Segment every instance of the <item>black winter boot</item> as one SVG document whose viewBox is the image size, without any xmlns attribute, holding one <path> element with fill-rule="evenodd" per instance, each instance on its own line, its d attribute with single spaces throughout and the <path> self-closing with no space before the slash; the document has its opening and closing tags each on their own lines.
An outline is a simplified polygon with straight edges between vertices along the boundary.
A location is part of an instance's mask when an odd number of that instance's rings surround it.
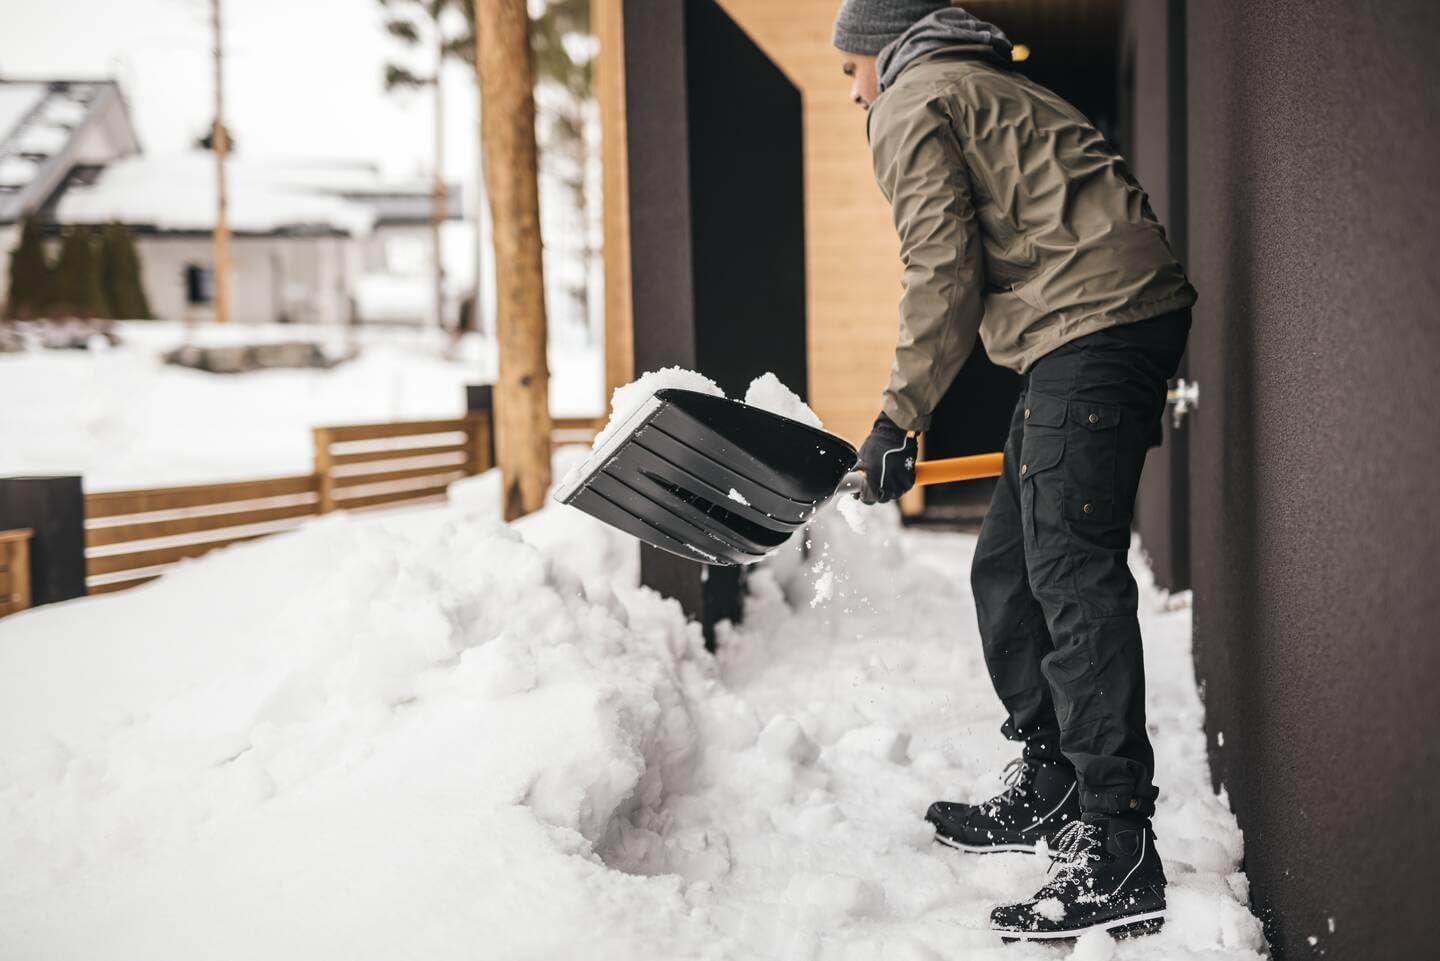
<svg viewBox="0 0 1440 961">
<path fill-rule="evenodd" d="M 1009 851 L 1034 852 L 1038 840 L 1050 844 L 1058 830 L 1081 815 L 1075 770 L 1067 761 L 1027 757 L 1014 759 L 1005 769 L 1006 790 L 996 797 L 977 805 L 940 801 L 931 805 L 925 818 L 935 826 L 937 841 L 960 850 L 978 853 Z"/>
<path fill-rule="evenodd" d="M 991 914 L 991 926 L 1004 940 L 1073 939 L 1092 930 L 1105 930 L 1118 937 L 1157 931 L 1164 922 L 1166 878 L 1156 849 L 1154 833 L 1147 819 L 1125 816 L 1108 817 L 1088 815 L 1082 820 L 1071 822 L 1055 837 L 1056 847 L 1050 881 L 1027 901 L 995 908 Z"/>
</svg>

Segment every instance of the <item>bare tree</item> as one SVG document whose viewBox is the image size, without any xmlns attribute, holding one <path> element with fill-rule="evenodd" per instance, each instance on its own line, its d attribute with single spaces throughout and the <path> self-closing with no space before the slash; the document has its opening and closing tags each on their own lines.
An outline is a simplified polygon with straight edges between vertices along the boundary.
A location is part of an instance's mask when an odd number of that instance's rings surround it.
<svg viewBox="0 0 1440 961">
<path fill-rule="evenodd" d="M 446 215 L 446 188 L 443 175 L 444 127 L 444 100 L 443 67 L 447 57 L 461 57 L 472 41 L 468 30 L 447 33 L 444 22 L 449 9 L 462 10 L 465 0 L 378 0 L 386 12 L 386 30 L 394 38 L 411 48 L 427 48 L 433 52 L 434 68 L 430 75 L 417 74 L 404 64 L 388 63 L 385 67 L 385 86 L 388 91 L 411 90 L 428 87 L 433 91 L 434 111 L 433 175 L 431 221 L 434 319 L 437 327 L 444 327 L 444 272 L 441 231 Z"/>
<path fill-rule="evenodd" d="M 550 448 L 551 422 L 548 406 L 547 334 L 539 212 L 538 175 L 530 27 L 525 0 L 475 0 L 477 72 L 485 103 L 482 120 L 485 183 L 491 203 L 497 271 L 496 295 L 499 372 L 495 393 L 497 459 L 502 473 L 502 512 L 508 521 L 541 508 L 551 480 Z"/>
<path fill-rule="evenodd" d="M 213 234 L 214 283 L 214 319 L 221 324 L 229 320 L 230 294 L 230 243 L 231 235 L 228 216 L 228 190 L 226 164 L 229 150 L 229 136 L 223 120 L 224 109 L 222 19 L 220 0 L 211 0 L 211 14 L 213 38 L 214 117 L 211 132 L 212 147 L 216 162 L 216 219 Z"/>
<path fill-rule="evenodd" d="M 530 24 L 530 45 L 535 85 L 546 95 L 538 107 L 537 133 L 541 174 L 564 191 L 584 227 L 578 233 L 578 242 L 573 251 L 582 265 L 582 281 L 567 286 L 565 292 L 582 318 L 589 318 L 588 286 L 584 279 L 599 251 L 589 238 L 593 212 L 587 175 L 592 166 L 591 145 L 587 132 L 594 105 L 593 82 L 593 47 L 590 22 L 591 0 L 543 0 Z M 468 28 L 473 39 L 474 7 L 467 4 Z M 465 49 L 465 57 L 473 63 L 475 47 L 473 40 Z"/>
</svg>

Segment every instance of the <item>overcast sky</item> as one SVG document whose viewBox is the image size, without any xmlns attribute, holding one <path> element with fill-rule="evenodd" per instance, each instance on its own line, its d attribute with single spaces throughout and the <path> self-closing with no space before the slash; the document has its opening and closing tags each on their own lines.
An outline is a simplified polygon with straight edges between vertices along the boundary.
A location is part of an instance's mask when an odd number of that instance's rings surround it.
<svg viewBox="0 0 1440 961">
<path fill-rule="evenodd" d="M 383 30 L 379 0 L 225 0 L 227 121 L 240 151 L 249 156 L 356 158 L 378 162 L 388 175 L 405 178 L 430 170 L 433 106 L 428 91 L 392 97 L 382 90 L 385 59 L 405 56 Z M 212 97 L 210 0 L 0 0 L 0 77 L 32 79 L 113 77 L 121 82 L 145 151 L 162 154 L 185 149 L 209 124 Z M 474 75 L 461 64 L 447 68 L 446 179 L 472 184 L 476 160 Z"/>
</svg>

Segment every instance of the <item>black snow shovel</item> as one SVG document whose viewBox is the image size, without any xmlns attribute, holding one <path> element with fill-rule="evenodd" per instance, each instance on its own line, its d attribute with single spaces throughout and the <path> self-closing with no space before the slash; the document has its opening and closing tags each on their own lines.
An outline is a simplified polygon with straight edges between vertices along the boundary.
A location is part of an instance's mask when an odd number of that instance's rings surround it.
<svg viewBox="0 0 1440 961">
<path fill-rule="evenodd" d="M 751 564 L 773 552 L 835 495 L 857 464 L 857 450 L 842 438 L 800 422 L 733 400 L 679 388 L 659 389 L 620 426 L 554 494 L 556 500 L 575 507 L 658 548 L 706 564 L 726 566 Z M 999 475 L 1000 453 L 918 463 L 916 485 Z"/>
</svg>

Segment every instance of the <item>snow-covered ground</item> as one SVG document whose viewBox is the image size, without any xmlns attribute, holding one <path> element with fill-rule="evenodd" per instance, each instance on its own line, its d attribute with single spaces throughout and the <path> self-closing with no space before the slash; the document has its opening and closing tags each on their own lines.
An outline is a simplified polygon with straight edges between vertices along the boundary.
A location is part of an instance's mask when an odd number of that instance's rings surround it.
<svg viewBox="0 0 1440 961">
<path fill-rule="evenodd" d="M 137 590 L 42 608 L 0 622 L 0 957 L 79 959 L 599 959 L 1143 959 L 1227 961 L 1262 957 L 1261 925 L 1246 909 L 1241 837 L 1223 799 L 1211 791 L 1189 650 L 1189 608 L 1143 584 L 1151 718 L 1162 798 L 1156 826 L 1170 879 L 1170 921 L 1159 935 L 1116 944 L 1099 934 L 1072 945 L 1004 945 L 984 927 L 993 904 L 1028 895 L 1044 878 L 1044 860 L 1027 854 L 967 855 L 934 845 L 922 813 L 933 798 L 978 799 L 999 790 L 998 770 L 1012 754 L 981 659 L 967 577 L 973 537 L 902 530 L 891 508 L 863 509 L 863 531 L 827 509 L 800 545 L 751 573 L 744 624 L 724 630 L 713 658 L 674 604 L 638 587 L 635 544 L 568 508 L 554 506 L 510 528 L 495 522 L 496 479 L 488 474 L 456 485 L 449 506 L 376 516 L 327 515 L 289 533 L 213 553 Z"/>
<path fill-rule="evenodd" d="M 455 359 L 445 359 L 446 335 L 434 330 L 358 329 L 359 357 L 330 370 L 278 370 L 218 375 L 163 364 L 162 353 L 186 341 L 317 340 L 342 355 L 349 347 L 350 332 L 337 328 L 209 326 L 189 334 L 178 322 L 136 322 L 117 325 L 124 344 L 108 351 L 39 350 L 0 356 L 0 475 L 55 472 L 83 474 L 87 490 L 169 485 L 303 473 L 312 469 L 313 446 L 309 428 L 320 425 L 459 416 L 464 410 L 464 386 L 494 381 L 496 359 L 493 341 L 467 334 Z M 591 416 L 603 412 L 603 363 L 595 346 L 556 344 L 550 350 L 552 411 L 558 416 Z"/>
</svg>

